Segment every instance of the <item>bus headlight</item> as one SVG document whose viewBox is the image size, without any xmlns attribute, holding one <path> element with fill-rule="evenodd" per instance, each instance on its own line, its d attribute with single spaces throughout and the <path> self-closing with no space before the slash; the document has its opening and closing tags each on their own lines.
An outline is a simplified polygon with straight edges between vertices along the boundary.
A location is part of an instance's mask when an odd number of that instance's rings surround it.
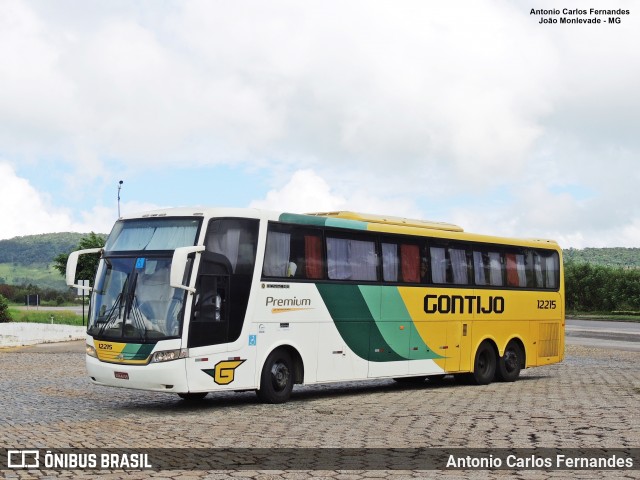
<svg viewBox="0 0 640 480">
<path fill-rule="evenodd" d="M 150 363 L 156 363 L 169 361 L 176 360 L 182 358 L 187 358 L 187 349 L 174 349 L 176 350 L 159 351 L 154 353 L 151 358 Z"/>
<path fill-rule="evenodd" d="M 87 355 L 92 357 L 97 358 L 97 353 L 95 347 L 92 345 L 86 344 L 85 347 L 86 347 L 85 350 Z"/>
</svg>

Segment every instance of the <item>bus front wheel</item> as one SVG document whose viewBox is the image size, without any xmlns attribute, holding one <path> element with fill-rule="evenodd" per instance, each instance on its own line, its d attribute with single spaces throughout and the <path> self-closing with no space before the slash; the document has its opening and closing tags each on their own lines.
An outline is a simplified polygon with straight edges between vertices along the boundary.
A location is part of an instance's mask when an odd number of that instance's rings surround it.
<svg viewBox="0 0 640 480">
<path fill-rule="evenodd" d="M 262 402 L 274 404 L 286 402 L 289 398 L 293 388 L 294 378 L 293 362 L 288 352 L 282 349 L 274 350 L 266 359 L 261 375 L 260 388 L 257 392 L 258 397 Z"/>
<path fill-rule="evenodd" d="M 491 344 L 485 341 L 479 346 L 475 357 L 473 374 L 472 372 L 470 375 L 472 382 L 478 385 L 486 385 L 492 382 L 496 373 L 497 361 L 495 350 Z"/>
</svg>

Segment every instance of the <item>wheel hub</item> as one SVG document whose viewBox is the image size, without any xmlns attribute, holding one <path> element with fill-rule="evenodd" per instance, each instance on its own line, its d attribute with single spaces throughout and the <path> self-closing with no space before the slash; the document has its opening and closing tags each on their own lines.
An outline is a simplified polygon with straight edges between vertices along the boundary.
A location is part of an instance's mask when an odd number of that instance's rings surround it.
<svg viewBox="0 0 640 480">
<path fill-rule="evenodd" d="M 275 363 L 271 370 L 272 382 L 274 387 L 278 390 L 283 390 L 287 386 L 289 378 L 289 371 L 287 367 L 282 363 Z"/>
</svg>

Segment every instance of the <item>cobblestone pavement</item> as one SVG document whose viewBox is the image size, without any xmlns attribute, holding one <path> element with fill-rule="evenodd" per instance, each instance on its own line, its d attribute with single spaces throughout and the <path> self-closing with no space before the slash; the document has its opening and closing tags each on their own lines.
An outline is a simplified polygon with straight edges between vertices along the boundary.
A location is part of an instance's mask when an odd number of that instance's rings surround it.
<svg viewBox="0 0 640 480">
<path fill-rule="evenodd" d="M 201 403 L 194 404 L 180 400 L 177 396 L 94 386 L 86 379 L 81 341 L 55 345 L 0 350 L 0 448 L 99 448 L 272 447 L 409 448 L 423 447 L 516 448 L 623 448 L 640 447 L 640 353 L 569 345 L 564 363 L 526 370 L 516 383 L 496 383 L 486 386 L 468 386 L 445 380 L 441 385 L 405 386 L 391 380 L 296 388 L 291 401 L 282 405 L 261 405 L 252 392 L 211 394 Z M 542 471 L 538 470 L 448 471 L 387 471 L 343 470 L 321 471 L 195 471 L 173 470 L 158 471 L 0 470 L 2 478 L 157 478 L 187 479 L 252 478 L 259 480 L 321 477 L 342 480 L 373 478 L 640 478 L 640 470 L 612 471 Z"/>
</svg>

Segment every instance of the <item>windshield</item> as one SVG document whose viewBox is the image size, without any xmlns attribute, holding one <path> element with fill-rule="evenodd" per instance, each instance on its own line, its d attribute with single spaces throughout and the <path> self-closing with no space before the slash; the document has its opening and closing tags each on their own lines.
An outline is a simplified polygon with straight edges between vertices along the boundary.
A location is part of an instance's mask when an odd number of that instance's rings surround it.
<svg viewBox="0 0 640 480">
<path fill-rule="evenodd" d="M 160 256 L 132 257 L 113 257 L 105 256 L 103 260 L 96 279 L 96 287 L 93 294 L 89 318 L 88 333 L 99 339 L 135 341 L 142 343 L 180 335 L 183 309 L 186 291 L 170 287 L 169 280 L 172 257 Z"/>
<path fill-rule="evenodd" d="M 193 246 L 202 220 L 191 218 L 172 218 L 162 217 L 160 218 L 147 218 L 131 220 L 117 221 L 105 245 L 105 251 L 109 252 L 120 251 L 127 251 L 174 250 L 179 247 Z"/>
</svg>

